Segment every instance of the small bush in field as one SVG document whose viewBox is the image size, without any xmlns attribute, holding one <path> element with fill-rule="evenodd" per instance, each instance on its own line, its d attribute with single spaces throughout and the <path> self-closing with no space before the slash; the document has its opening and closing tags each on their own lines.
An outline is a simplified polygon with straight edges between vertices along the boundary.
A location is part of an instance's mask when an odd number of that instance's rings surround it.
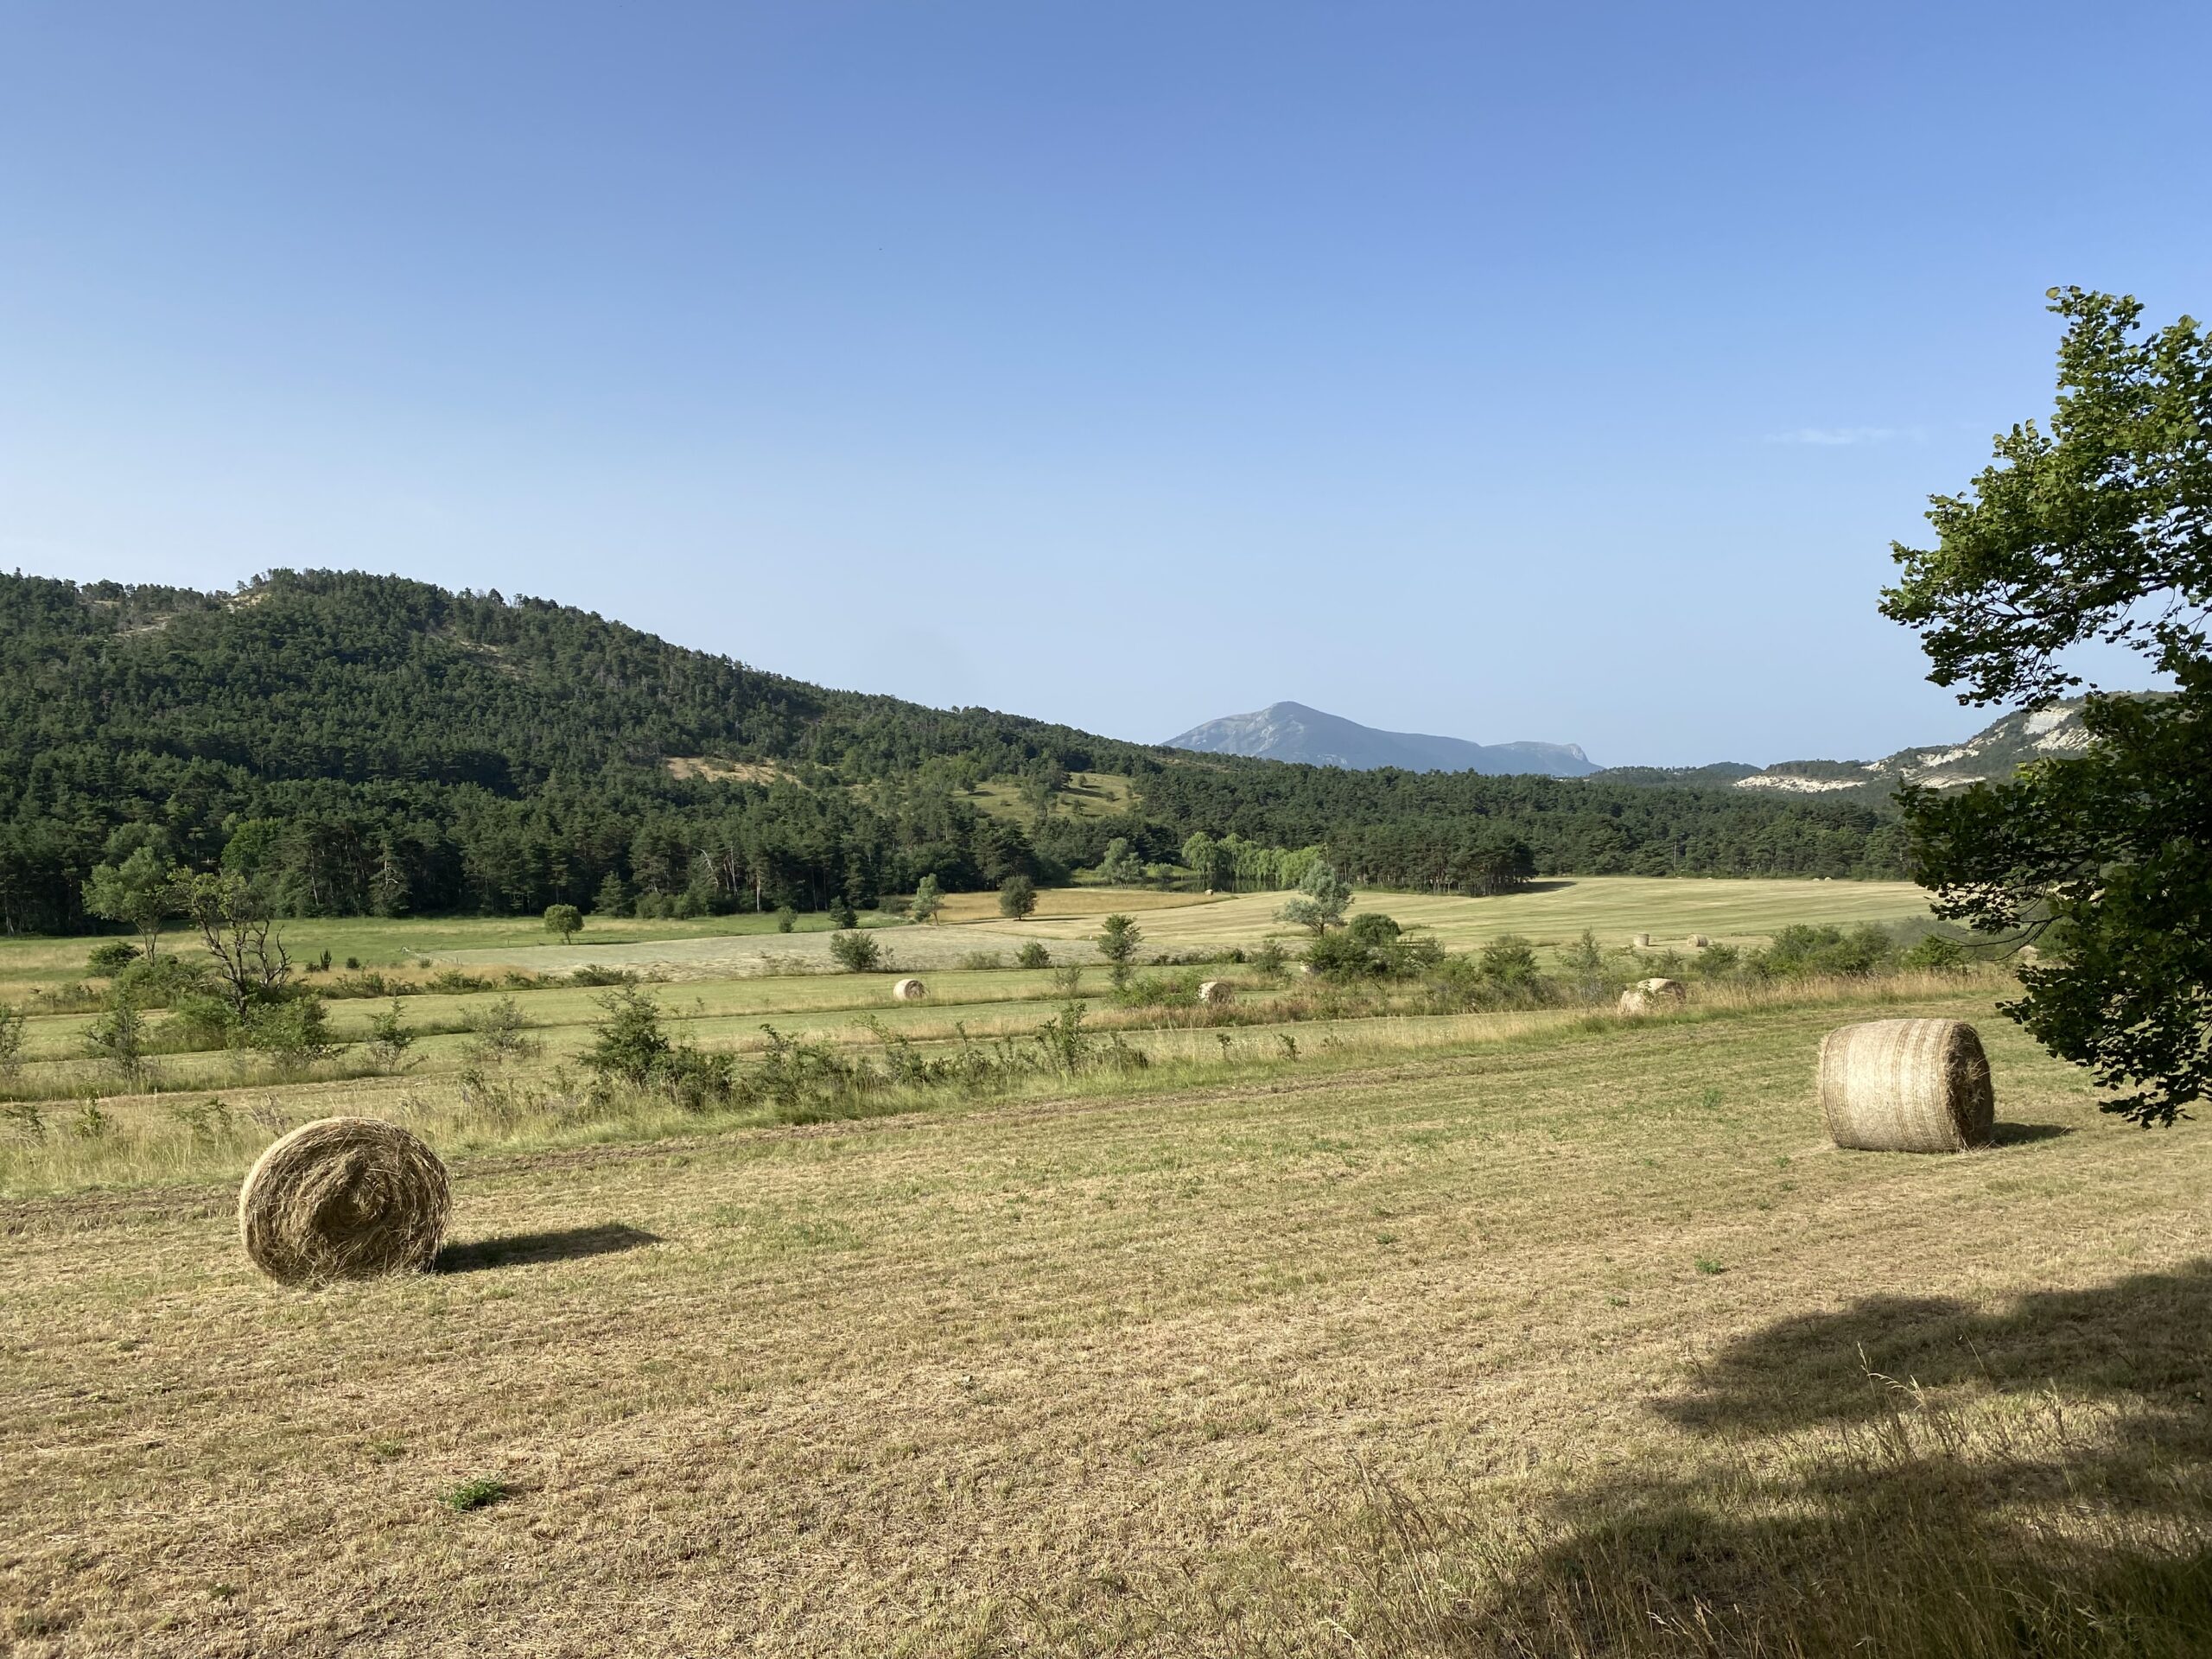
<svg viewBox="0 0 2212 1659">
<path fill-rule="evenodd" d="M 119 938 L 102 941 L 91 950 L 87 961 L 87 972 L 96 976 L 113 976 L 138 958 L 140 953 L 137 946 Z"/>
<path fill-rule="evenodd" d="M 1052 957 L 1046 946 L 1039 941 L 1033 940 L 1024 943 L 1017 956 L 1018 965 L 1024 969 L 1043 969 L 1052 966 Z"/>
<path fill-rule="evenodd" d="M 836 933 L 830 943 L 832 957 L 850 972 L 872 972 L 880 965 L 881 953 L 878 944 L 866 933 L 856 930 Z"/>
</svg>

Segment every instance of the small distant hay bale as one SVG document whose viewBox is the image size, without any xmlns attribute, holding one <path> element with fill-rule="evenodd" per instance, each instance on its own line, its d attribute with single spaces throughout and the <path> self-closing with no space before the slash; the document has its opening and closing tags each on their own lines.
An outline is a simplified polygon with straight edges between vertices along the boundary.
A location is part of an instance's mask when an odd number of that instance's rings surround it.
<svg viewBox="0 0 2212 1659">
<path fill-rule="evenodd" d="M 1198 988 L 1198 997 L 1200 1004 L 1216 1007 L 1231 1006 L 1235 1001 L 1235 987 L 1225 980 L 1214 979 L 1203 982 Z"/>
<path fill-rule="evenodd" d="M 1988 1063 L 1974 1027 L 1956 1020 L 1922 1018 L 1886 1020 L 1853 1025 L 1830 1032 L 1822 1042 L 1818 1069 L 1818 1095 L 1829 1134 L 1839 1148 L 1916 1152 L 1955 1152 L 1989 1142 L 1993 1122 L 1993 1092 Z"/>
<path fill-rule="evenodd" d="M 919 978 L 908 977 L 900 979 L 893 985 L 892 992 L 894 1000 L 905 1001 L 920 1001 L 925 997 L 927 988 Z"/>
<path fill-rule="evenodd" d="M 1632 944 L 1638 949 L 1648 949 L 1651 947 L 1652 937 L 1649 932 L 1638 932 L 1632 937 Z"/>
<path fill-rule="evenodd" d="M 2021 946 L 2017 953 L 2016 959 L 2017 965 L 2032 967 L 2037 965 L 2040 960 L 2040 952 L 2037 947 L 2031 945 Z"/>
<path fill-rule="evenodd" d="M 450 1193 L 445 1167 L 429 1147 L 408 1130 L 379 1119 L 352 1116 L 317 1120 L 289 1133 L 267 1147 L 245 1179 L 238 1201 L 240 1237 L 247 1256 L 264 1272 L 283 1284 L 315 1283 L 427 1269 L 435 1255 L 447 1217 Z"/>
<path fill-rule="evenodd" d="M 1622 1014 L 1638 1015 L 1671 1007 L 1680 1007 L 1687 1001 L 1687 988 L 1681 982 L 1669 978 L 1656 977 L 1643 980 L 1623 992 L 1617 1007 Z"/>
<path fill-rule="evenodd" d="M 1690 948 L 1700 950 L 1709 948 L 1711 942 L 1708 937 L 1701 934 L 1692 934 L 1688 942 Z"/>
</svg>

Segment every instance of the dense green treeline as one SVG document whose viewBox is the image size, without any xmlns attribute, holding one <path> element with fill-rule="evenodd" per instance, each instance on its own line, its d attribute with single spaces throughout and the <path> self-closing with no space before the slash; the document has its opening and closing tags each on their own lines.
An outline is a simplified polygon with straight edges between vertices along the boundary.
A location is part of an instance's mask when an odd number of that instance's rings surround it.
<svg viewBox="0 0 2212 1659">
<path fill-rule="evenodd" d="M 1479 892 L 1542 872 L 1895 874 L 1901 864 L 1895 825 L 1866 809 L 1546 779 L 1336 771 L 1152 749 L 986 709 L 934 710 L 884 697 L 831 691 L 684 649 L 575 609 L 353 573 L 278 572 L 232 595 L 0 575 L 0 924 L 15 931 L 80 927 L 80 884 L 94 865 L 149 842 L 182 863 L 251 876 L 284 908 L 307 912 L 538 910 L 555 901 L 601 906 L 632 899 L 694 909 L 864 903 L 934 874 L 946 890 L 988 887 L 1018 872 L 1048 880 L 1096 862 L 1113 837 L 1170 862 L 1194 830 L 1281 848 L 1323 844 L 1357 880 Z M 986 779 L 1026 779 L 1048 802 L 1056 779 L 1077 770 L 1129 776 L 1134 808 L 1116 818 L 1039 814 L 1027 825 L 985 812 L 967 793 Z M 718 779 L 669 763 L 697 757 L 744 766 Z"/>
</svg>

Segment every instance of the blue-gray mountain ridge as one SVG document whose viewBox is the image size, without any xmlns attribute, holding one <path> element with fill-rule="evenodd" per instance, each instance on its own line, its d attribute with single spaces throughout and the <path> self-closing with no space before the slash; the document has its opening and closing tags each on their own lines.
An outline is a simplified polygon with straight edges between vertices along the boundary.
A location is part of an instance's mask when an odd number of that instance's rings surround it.
<svg viewBox="0 0 2212 1659">
<path fill-rule="evenodd" d="M 1736 762 L 1693 767 L 1596 766 L 1577 745 L 1527 741 L 1488 746 L 1455 738 L 1378 730 L 1294 702 L 1278 702 L 1263 710 L 1213 720 L 1167 741 L 1169 747 L 1361 770 L 1390 766 L 1414 772 L 1445 771 L 1598 778 L 1606 782 L 1649 785 L 1688 785 L 1796 794 L 1836 794 L 1886 800 L 1902 782 L 1944 790 L 2008 779 L 2030 760 L 2077 752 L 2090 741 L 2076 698 L 2009 714 L 1960 743 L 1910 748 L 1873 761 L 1798 760 L 1763 768 Z"/>
<path fill-rule="evenodd" d="M 1490 745 L 1446 736 L 1380 730 L 1293 702 L 1279 702 L 1262 710 L 1211 720 L 1166 741 L 1166 747 L 1205 753 L 1235 754 L 1356 770 L 1395 767 L 1412 772 L 1469 771 L 1492 775 L 1537 773 L 1564 777 L 1582 777 L 1600 770 L 1577 745 L 1524 741 Z"/>
</svg>

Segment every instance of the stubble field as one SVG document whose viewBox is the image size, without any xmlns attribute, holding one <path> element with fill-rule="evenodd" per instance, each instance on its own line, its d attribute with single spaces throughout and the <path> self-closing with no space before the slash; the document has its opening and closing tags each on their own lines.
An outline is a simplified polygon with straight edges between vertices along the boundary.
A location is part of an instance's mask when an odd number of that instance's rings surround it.
<svg viewBox="0 0 2212 1659">
<path fill-rule="evenodd" d="M 1923 981 L 1701 1002 L 1651 1022 L 1512 1014 L 1305 1027 L 1297 1058 L 1274 1051 L 1269 1027 L 1155 1033 L 1192 1050 L 1131 1079 L 827 1123 L 632 1126 L 620 1135 L 448 1141 L 457 1203 L 442 1272 L 307 1292 L 259 1280 L 236 1249 L 230 1206 L 253 1141 L 192 1146 L 118 1186 L 12 1144 L 0 1217 L 0 1625 L 24 1654 L 2189 1653 L 2208 1621 L 2209 1155 L 2196 1126 L 2145 1135 L 2100 1118 L 2088 1088 L 1993 1014 L 1993 988 Z M 1948 1159 L 1831 1151 L 1810 1096 L 1812 1054 L 1833 1024 L 1900 1012 L 1971 1018 L 1990 1045 L 1999 1086 L 1999 1144 Z M 409 1078 L 310 1083 L 264 1091 L 296 1117 L 340 1103 L 392 1111 L 449 1086 L 437 1061 Z M 874 980 L 823 976 L 665 988 L 669 995 L 830 998 Z M 978 970 L 946 995 L 963 1000 L 1027 976 Z"/>
</svg>

